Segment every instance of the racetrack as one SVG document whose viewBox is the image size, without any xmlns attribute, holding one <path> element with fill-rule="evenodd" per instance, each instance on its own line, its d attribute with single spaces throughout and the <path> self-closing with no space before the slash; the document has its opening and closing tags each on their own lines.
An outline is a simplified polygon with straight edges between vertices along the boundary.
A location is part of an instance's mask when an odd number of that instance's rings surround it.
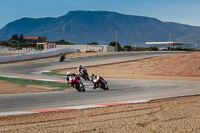
<svg viewBox="0 0 200 133">
<path fill-rule="evenodd" d="M 98 89 L 94 90 L 88 87 L 86 93 L 79 93 L 75 90 L 73 90 L 62 92 L 35 93 L 31 94 L 0 95 L 0 112 L 22 111 L 39 109 L 52 108 L 73 106 L 94 104 L 101 103 L 107 103 L 123 101 L 140 100 L 147 100 L 165 98 L 180 96 L 200 94 L 199 82 L 189 81 L 175 81 L 153 80 L 121 79 L 106 79 L 109 83 L 110 91 L 105 91 Z M 57 61 L 52 61 L 41 63 L 35 63 L 8 65 L 4 65 L 0 66 L 0 75 L 15 76 L 31 78 L 49 79 L 60 80 L 64 81 L 65 77 L 52 76 L 44 75 L 32 75 L 32 72 L 36 72 L 40 71 L 76 67 L 81 64 L 85 66 L 110 63 L 123 61 L 134 60 L 151 57 L 169 54 L 174 54 L 176 53 L 164 52 L 147 52 L 143 53 L 124 53 L 112 55 L 107 55 L 91 57 L 81 58 L 69 59 L 61 63 Z M 84 83 L 90 83 L 85 81 L 84 81 Z"/>
</svg>

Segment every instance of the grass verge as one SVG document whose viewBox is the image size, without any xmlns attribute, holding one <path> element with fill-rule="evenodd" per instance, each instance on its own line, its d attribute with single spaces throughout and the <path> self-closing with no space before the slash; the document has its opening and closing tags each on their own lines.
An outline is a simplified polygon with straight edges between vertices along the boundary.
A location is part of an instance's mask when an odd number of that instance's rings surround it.
<svg viewBox="0 0 200 133">
<path fill-rule="evenodd" d="M 53 91 L 63 91 L 67 89 L 71 88 L 71 86 L 65 83 L 56 82 L 48 81 L 33 80 L 29 79 L 21 79 L 17 78 L 1 77 L 0 75 L 0 80 L 5 80 L 3 81 L 11 82 L 16 84 L 25 85 L 31 85 L 40 86 L 44 86 L 54 88 L 56 88 L 51 90 Z"/>
</svg>

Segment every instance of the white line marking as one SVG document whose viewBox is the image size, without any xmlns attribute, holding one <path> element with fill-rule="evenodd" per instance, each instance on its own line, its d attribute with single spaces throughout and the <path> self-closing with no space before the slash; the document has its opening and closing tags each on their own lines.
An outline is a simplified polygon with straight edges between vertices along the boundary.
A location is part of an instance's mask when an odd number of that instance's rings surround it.
<svg viewBox="0 0 200 133">
<path fill-rule="evenodd" d="M 6 112 L 0 113 L 0 116 L 5 116 L 16 115 L 29 114 L 34 114 L 39 112 L 25 112 L 21 111 L 17 111 L 15 112 Z"/>
<path fill-rule="evenodd" d="M 140 103 L 149 102 L 151 100 L 132 100 L 134 101 L 130 101 L 118 102 L 121 103 Z"/>
</svg>

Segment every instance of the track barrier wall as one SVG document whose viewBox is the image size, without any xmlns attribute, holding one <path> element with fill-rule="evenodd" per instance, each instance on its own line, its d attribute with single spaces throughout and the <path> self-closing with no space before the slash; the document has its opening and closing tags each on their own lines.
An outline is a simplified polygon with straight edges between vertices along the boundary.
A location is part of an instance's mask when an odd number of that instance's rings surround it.
<svg viewBox="0 0 200 133">
<path fill-rule="evenodd" d="M 22 61 L 36 59 L 44 58 L 49 57 L 60 55 L 62 53 L 74 53 L 78 51 L 75 49 L 71 49 L 65 48 L 67 49 L 59 48 L 61 49 L 55 48 L 55 49 L 51 49 L 40 51 L 35 52 L 31 52 L 24 54 L 15 55 L 9 56 L 1 56 L 0 59 L 0 63 L 6 63 L 13 62 Z"/>
</svg>

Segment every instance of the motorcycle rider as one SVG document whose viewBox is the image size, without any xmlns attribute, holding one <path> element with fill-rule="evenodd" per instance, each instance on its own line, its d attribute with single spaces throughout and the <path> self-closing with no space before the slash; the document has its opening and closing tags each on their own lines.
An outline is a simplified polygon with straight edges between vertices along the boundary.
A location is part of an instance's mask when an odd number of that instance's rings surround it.
<svg viewBox="0 0 200 133">
<path fill-rule="evenodd" d="M 61 53 L 60 58 L 60 62 L 64 61 L 65 59 L 65 54 L 63 53 Z"/>
<path fill-rule="evenodd" d="M 81 80 L 79 76 L 75 74 L 70 72 L 69 70 L 67 73 L 67 78 L 66 79 L 68 83 L 71 79 L 73 79 L 74 76 L 76 76 L 76 77 L 79 81 L 79 85 L 81 82 L 80 83 Z"/>
<path fill-rule="evenodd" d="M 82 72 L 80 71 L 86 71 L 87 73 L 87 71 L 84 67 L 83 68 L 81 64 L 77 69 L 79 77 L 80 76 L 82 76 Z"/>
<path fill-rule="evenodd" d="M 93 83 L 94 84 L 93 89 L 94 89 L 98 88 L 97 83 L 94 82 L 94 79 L 96 79 L 98 75 L 94 75 L 92 72 L 91 76 L 91 80 Z M 107 82 L 102 78 L 104 77 L 99 76 L 99 78 L 105 82 L 107 85 Z"/>
<path fill-rule="evenodd" d="M 80 88 L 78 89 L 76 88 L 79 92 L 82 92 L 80 91 L 85 92 L 85 88 L 82 82 L 81 81 L 80 77 L 77 75 L 73 73 L 69 72 L 67 72 L 67 78 L 66 79 L 68 84 L 72 84 L 71 85 L 74 89 L 75 87 L 73 83 L 69 82 L 72 81 L 73 81 L 73 80 L 78 83 L 78 84 Z M 81 87 L 82 89 L 81 91 L 80 89 Z"/>
</svg>

